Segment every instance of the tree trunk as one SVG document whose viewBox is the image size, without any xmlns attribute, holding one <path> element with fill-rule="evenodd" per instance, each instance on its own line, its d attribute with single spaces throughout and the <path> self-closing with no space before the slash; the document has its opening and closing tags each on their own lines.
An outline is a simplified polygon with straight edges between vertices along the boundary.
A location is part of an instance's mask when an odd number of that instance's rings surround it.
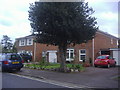
<svg viewBox="0 0 120 90">
<path fill-rule="evenodd" d="M 60 65 L 60 71 L 62 72 L 66 72 L 66 66 L 65 61 L 66 63 L 66 55 L 67 45 L 59 45 L 59 53 Z"/>
</svg>

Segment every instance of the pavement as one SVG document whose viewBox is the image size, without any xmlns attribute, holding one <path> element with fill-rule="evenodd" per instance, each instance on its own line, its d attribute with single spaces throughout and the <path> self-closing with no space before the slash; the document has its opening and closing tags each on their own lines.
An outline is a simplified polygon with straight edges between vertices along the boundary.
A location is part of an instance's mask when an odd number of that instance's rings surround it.
<svg viewBox="0 0 120 90">
<path fill-rule="evenodd" d="M 119 74 L 120 76 L 120 72 L 118 75 L 118 68 L 118 67 L 105 68 L 101 68 L 97 67 L 98 68 L 92 67 L 86 67 L 85 71 L 83 72 L 66 73 L 52 71 L 38 70 L 34 69 L 22 68 L 21 71 L 16 73 L 17 74 L 27 76 L 38 78 L 43 80 L 47 80 L 48 82 L 52 82 L 60 84 L 64 84 L 65 85 L 74 87 L 79 88 L 119 88 L 120 85 L 117 84 L 120 84 L 118 81 L 118 76 Z"/>
</svg>

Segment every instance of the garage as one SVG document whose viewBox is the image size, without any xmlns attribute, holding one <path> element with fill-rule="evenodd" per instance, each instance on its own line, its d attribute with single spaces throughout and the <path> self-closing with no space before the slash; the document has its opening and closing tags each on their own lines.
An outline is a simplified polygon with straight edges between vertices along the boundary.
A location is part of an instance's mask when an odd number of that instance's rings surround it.
<svg viewBox="0 0 120 90">
<path fill-rule="evenodd" d="M 48 53 L 48 61 L 51 63 L 57 63 L 57 53 L 56 55 L 57 51 L 47 51 Z"/>
<path fill-rule="evenodd" d="M 110 49 L 113 53 L 113 57 L 116 61 L 116 65 L 119 66 L 120 66 L 120 48 L 115 48 L 117 49 Z"/>
</svg>

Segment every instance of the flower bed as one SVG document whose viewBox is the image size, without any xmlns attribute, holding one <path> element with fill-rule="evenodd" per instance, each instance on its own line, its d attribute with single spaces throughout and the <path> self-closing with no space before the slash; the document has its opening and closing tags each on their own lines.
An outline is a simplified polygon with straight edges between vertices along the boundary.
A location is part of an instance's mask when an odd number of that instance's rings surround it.
<svg viewBox="0 0 120 90">
<path fill-rule="evenodd" d="M 28 63 L 30 64 L 24 64 L 24 67 L 27 68 L 33 69 L 44 70 L 56 71 L 60 71 L 60 64 L 56 63 L 51 63 L 43 65 L 39 64 L 34 64 L 30 63 L 32 64 Z M 84 68 L 82 64 L 66 64 L 66 68 L 67 66 L 66 71 L 67 72 L 83 72 L 85 70 L 85 66 Z"/>
</svg>

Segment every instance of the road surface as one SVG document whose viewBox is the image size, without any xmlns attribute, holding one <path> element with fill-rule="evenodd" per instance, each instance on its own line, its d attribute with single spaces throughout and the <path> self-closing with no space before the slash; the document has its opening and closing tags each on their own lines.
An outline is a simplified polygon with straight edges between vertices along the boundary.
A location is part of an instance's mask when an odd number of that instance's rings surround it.
<svg viewBox="0 0 120 90">
<path fill-rule="evenodd" d="M 41 80 L 28 77 L 23 76 L 15 75 L 11 73 L 3 73 L 2 76 L 2 88 L 67 88 L 62 86 L 52 84 L 45 82 L 43 81 L 45 80 Z"/>
</svg>

